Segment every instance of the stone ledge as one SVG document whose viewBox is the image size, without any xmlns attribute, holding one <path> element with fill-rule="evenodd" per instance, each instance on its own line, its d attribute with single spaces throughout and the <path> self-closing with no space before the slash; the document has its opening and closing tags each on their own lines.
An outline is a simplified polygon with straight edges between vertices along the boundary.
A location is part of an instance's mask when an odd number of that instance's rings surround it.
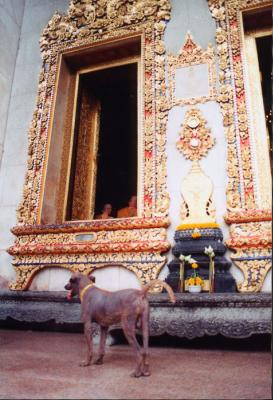
<svg viewBox="0 0 273 400">
<path fill-rule="evenodd" d="M 184 337 L 191 339 L 208 335 L 215 335 L 220 334 L 227 337 L 236 338 L 244 338 L 256 334 L 266 334 L 271 333 L 271 310 L 272 302 L 271 293 L 248 294 L 226 293 L 176 294 L 177 301 L 175 305 L 171 304 L 166 293 L 161 294 L 152 294 L 148 296 L 151 308 L 150 332 L 151 336 L 158 336 L 166 333 L 173 336 Z M 79 299 L 66 300 L 66 292 L 50 292 L 18 291 L 0 290 L 0 320 L 3 324 L 9 317 L 16 321 L 32 323 L 53 321 L 57 324 L 81 324 Z M 113 331 L 119 327 L 112 326 Z"/>
</svg>

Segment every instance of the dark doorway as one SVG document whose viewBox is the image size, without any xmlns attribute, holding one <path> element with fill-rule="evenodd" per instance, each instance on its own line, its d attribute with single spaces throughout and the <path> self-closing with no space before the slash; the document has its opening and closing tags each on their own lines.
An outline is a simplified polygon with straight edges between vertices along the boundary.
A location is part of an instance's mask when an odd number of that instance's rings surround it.
<svg viewBox="0 0 273 400">
<path fill-rule="evenodd" d="M 72 157 L 66 220 L 79 219 L 92 219 L 95 215 L 100 214 L 105 203 L 111 203 L 113 207 L 112 216 L 116 216 L 117 210 L 127 205 L 130 196 L 137 193 L 137 109 L 138 105 L 137 96 L 137 62 L 86 73 L 80 75 L 78 101 Z M 87 93 L 90 98 L 97 99 L 100 104 L 100 109 L 98 141 L 98 147 L 96 155 L 96 174 L 94 214 L 89 216 L 74 217 L 72 212 L 76 178 L 77 164 L 77 147 L 80 142 L 79 135 L 79 112 L 83 94 Z M 93 168 L 88 163 L 84 168 Z"/>
<path fill-rule="evenodd" d="M 271 135 L 272 123 L 272 36 L 265 36 L 256 38 L 257 51 L 261 78 L 261 82 L 263 97 L 266 121 L 269 134 L 270 144 L 270 151 L 272 151 L 272 139 Z"/>
</svg>

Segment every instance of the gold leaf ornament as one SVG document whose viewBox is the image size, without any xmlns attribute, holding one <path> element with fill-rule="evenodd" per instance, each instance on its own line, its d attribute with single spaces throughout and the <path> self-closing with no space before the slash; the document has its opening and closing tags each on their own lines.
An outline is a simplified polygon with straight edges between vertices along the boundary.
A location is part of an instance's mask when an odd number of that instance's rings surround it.
<svg viewBox="0 0 273 400">
<path fill-rule="evenodd" d="M 206 155 L 208 151 L 215 143 L 215 139 L 211 135 L 210 129 L 205 126 L 207 121 L 203 118 L 200 110 L 194 108 L 189 110 L 186 114 L 185 119 L 181 126 L 180 135 L 179 139 L 176 144 L 178 150 L 182 152 L 186 159 L 191 159 L 189 160 L 195 161 L 199 160 Z"/>
</svg>

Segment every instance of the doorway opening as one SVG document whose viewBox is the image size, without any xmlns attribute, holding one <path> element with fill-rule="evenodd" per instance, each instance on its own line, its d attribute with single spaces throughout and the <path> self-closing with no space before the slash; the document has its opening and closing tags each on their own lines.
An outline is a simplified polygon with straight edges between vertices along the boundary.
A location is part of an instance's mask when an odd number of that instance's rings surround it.
<svg viewBox="0 0 273 400">
<path fill-rule="evenodd" d="M 40 224 L 56 224 L 71 221 L 91 220 L 101 213 L 104 204 L 110 203 L 113 209 L 111 217 L 116 217 L 117 210 L 126 206 L 130 197 L 137 194 L 139 189 L 138 162 L 140 158 L 138 152 L 142 120 L 140 111 L 142 102 L 141 35 L 137 35 L 90 46 L 67 51 L 60 56 L 56 78 L 56 89 L 49 128 L 48 150 L 42 188 L 42 200 L 39 212 Z"/>
<path fill-rule="evenodd" d="M 137 86 L 138 63 L 132 63 L 80 74 L 79 78 L 78 95 L 71 163 L 68 195 L 67 197 L 66 220 L 85 220 L 92 219 L 102 212 L 104 204 L 112 204 L 112 217 L 116 217 L 117 210 L 125 206 L 131 196 L 137 193 Z"/>
<path fill-rule="evenodd" d="M 268 131 L 268 135 L 270 144 L 270 150 L 272 153 L 272 137 L 271 133 L 272 125 L 272 35 L 256 37 L 256 42 L 258 59 L 259 63 L 260 75 L 264 106 L 266 122 Z"/>
</svg>

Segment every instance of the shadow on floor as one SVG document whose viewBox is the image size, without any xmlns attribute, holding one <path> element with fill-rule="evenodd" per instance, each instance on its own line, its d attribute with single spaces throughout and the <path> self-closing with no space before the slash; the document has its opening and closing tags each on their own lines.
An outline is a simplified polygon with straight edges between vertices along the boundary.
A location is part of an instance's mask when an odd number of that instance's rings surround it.
<svg viewBox="0 0 273 400">
<path fill-rule="evenodd" d="M 221 335 L 211 336 L 206 336 L 199 338 L 191 339 L 175 337 L 166 334 L 156 337 L 150 337 L 149 343 L 150 347 L 164 347 L 175 348 L 196 349 L 219 350 L 223 349 L 228 350 L 253 352 L 257 351 L 262 352 L 270 352 L 272 347 L 272 336 L 268 334 L 253 335 L 248 338 L 228 338 Z M 35 331 L 68 332 L 66 333 L 83 333 L 83 324 L 58 324 L 53 320 L 45 322 L 20 322 L 8 317 L 6 321 L 0 321 L 0 329 L 28 330 Z M 127 341 L 124 336 L 122 330 L 111 331 L 112 345 L 127 345 Z M 139 344 L 142 342 L 142 337 L 138 335 Z"/>
<path fill-rule="evenodd" d="M 199 338 L 191 339 L 175 337 L 166 334 L 156 337 L 150 337 L 149 343 L 150 347 L 161 347 L 193 349 L 202 349 L 219 350 L 223 349 L 228 350 L 243 351 L 254 352 L 256 351 L 271 352 L 272 338 L 270 334 L 253 335 L 247 338 L 228 338 L 221 335 L 210 336 L 206 336 Z M 115 331 L 111 333 L 115 340 L 115 344 L 127 344 L 126 339 L 121 331 Z M 141 344 L 142 338 L 138 335 L 138 339 Z"/>
</svg>

